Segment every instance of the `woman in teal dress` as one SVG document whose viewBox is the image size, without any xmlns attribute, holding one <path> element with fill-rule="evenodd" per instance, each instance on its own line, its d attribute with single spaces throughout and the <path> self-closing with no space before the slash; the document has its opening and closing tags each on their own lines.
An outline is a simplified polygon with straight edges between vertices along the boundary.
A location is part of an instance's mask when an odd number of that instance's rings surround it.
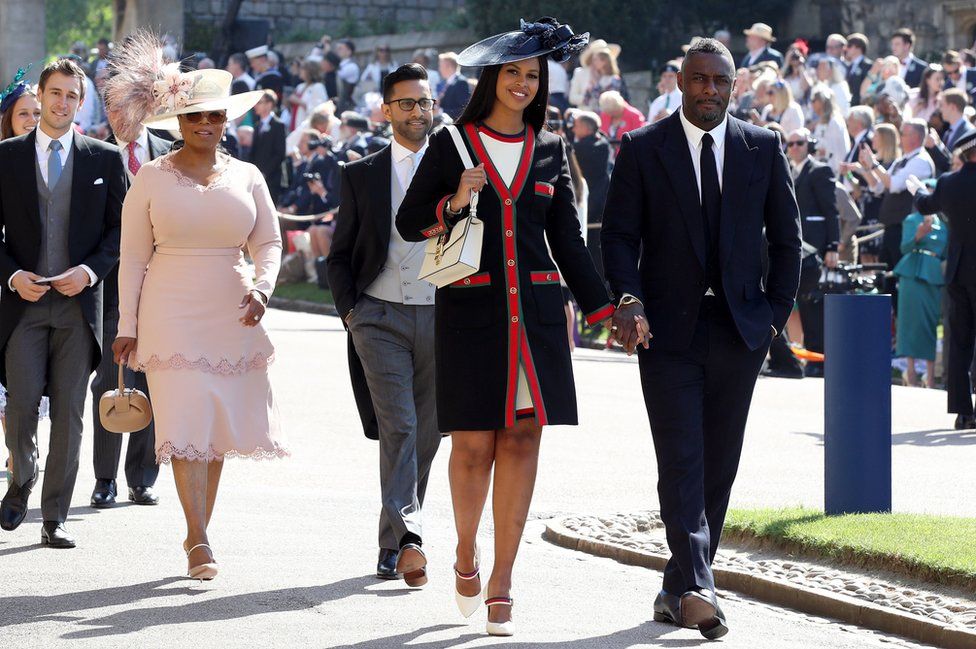
<svg viewBox="0 0 976 649">
<path fill-rule="evenodd" d="M 923 216 L 917 212 L 909 215 L 903 223 L 901 250 L 904 255 L 893 271 L 899 278 L 899 294 L 897 320 L 896 357 L 907 357 L 908 366 L 905 378 L 906 385 L 918 385 L 918 380 L 915 368 L 915 359 L 924 359 L 926 363 L 926 387 L 934 388 L 934 363 L 936 355 L 937 329 L 941 308 L 941 290 L 945 283 L 942 263 L 945 257 L 948 234 L 945 224 L 935 215 Z"/>
</svg>

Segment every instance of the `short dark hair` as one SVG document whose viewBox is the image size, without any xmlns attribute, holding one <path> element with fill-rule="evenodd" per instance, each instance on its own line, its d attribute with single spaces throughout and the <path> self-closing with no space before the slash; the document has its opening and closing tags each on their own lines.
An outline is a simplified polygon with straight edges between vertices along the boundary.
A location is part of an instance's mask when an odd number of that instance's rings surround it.
<svg viewBox="0 0 976 649">
<path fill-rule="evenodd" d="M 337 45 L 342 44 L 347 46 L 353 54 L 356 50 L 355 43 L 351 39 L 345 38 L 338 40 L 335 44 Z"/>
<path fill-rule="evenodd" d="M 86 75 L 82 68 L 73 60 L 69 58 L 63 57 L 48 64 L 41 72 L 39 77 L 38 86 L 41 93 L 43 93 L 46 83 L 51 76 L 56 73 L 71 77 L 72 76 L 78 79 L 80 85 L 79 100 L 84 100 L 86 87 Z"/>
<path fill-rule="evenodd" d="M 869 41 L 868 37 L 860 33 L 853 33 L 848 36 L 848 47 L 853 46 L 859 48 L 862 54 L 866 54 L 868 47 Z"/>
<path fill-rule="evenodd" d="M 410 63 L 401 66 L 384 77 L 382 87 L 384 103 L 391 98 L 393 89 L 396 84 L 404 81 L 417 80 L 427 81 L 429 79 L 427 71 L 423 66 L 415 63 Z"/>
<path fill-rule="evenodd" d="M 912 29 L 905 27 L 907 28 L 901 28 L 897 30 L 893 33 L 892 38 L 900 38 L 909 45 L 914 45 L 915 39 L 915 35 Z"/>
<path fill-rule="evenodd" d="M 239 66 L 243 70 L 248 70 L 248 60 L 245 54 L 237 52 L 230 55 L 229 62 L 233 62 Z"/>
<path fill-rule="evenodd" d="M 684 63 L 694 55 L 701 54 L 717 54 L 727 59 L 734 73 L 736 66 L 732 55 L 726 46 L 716 39 L 710 38 L 701 38 L 689 47 L 685 55 L 682 65 L 682 71 L 683 73 Z"/>
<path fill-rule="evenodd" d="M 941 97 L 943 103 L 953 104 L 960 112 L 966 111 L 964 110 L 969 104 L 969 96 L 965 91 L 958 88 L 951 88 L 942 92 Z"/>
</svg>

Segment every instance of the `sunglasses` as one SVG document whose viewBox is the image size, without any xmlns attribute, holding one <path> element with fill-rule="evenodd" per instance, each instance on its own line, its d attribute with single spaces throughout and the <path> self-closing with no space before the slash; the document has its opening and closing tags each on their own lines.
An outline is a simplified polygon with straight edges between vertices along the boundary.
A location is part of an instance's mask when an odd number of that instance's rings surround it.
<svg viewBox="0 0 976 649">
<path fill-rule="evenodd" d="M 216 125 L 222 124 L 227 121 L 227 116 L 225 111 L 209 111 L 205 112 L 193 112 L 184 114 L 183 117 L 189 124 L 197 124 L 202 122 L 204 117 L 206 117 L 208 123 Z"/>
<path fill-rule="evenodd" d="M 426 98 L 417 99 L 409 98 L 404 98 L 402 99 L 389 100 L 388 104 L 397 104 L 402 111 L 407 112 L 411 112 L 418 104 L 423 112 L 431 111 L 437 100 Z"/>
<path fill-rule="evenodd" d="M 786 144 L 788 148 L 804 146 L 807 146 L 807 142 L 803 141 L 790 141 Z"/>
</svg>

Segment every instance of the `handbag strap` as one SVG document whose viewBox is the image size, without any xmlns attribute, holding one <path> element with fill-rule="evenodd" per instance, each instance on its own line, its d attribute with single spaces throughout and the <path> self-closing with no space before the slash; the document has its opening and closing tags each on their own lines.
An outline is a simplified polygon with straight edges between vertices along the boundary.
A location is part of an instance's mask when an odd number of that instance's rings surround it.
<svg viewBox="0 0 976 649">
<path fill-rule="evenodd" d="M 475 167 L 471 157 L 461 137 L 460 129 L 455 124 L 446 126 L 451 136 L 465 169 L 470 169 Z M 470 210 L 474 216 L 477 214 L 478 192 L 472 192 L 469 200 Z"/>
<path fill-rule="evenodd" d="M 126 392 L 124 384 L 123 363 L 118 363 L 118 394 L 115 396 L 114 401 L 116 411 L 120 413 L 128 412 L 130 408 L 130 401 Z"/>
</svg>

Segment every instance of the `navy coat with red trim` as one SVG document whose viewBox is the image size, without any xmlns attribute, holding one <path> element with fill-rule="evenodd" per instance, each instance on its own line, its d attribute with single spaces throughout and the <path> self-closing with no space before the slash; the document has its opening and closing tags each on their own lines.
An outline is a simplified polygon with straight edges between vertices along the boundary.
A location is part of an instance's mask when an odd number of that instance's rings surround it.
<svg viewBox="0 0 976 649">
<path fill-rule="evenodd" d="M 480 269 L 475 275 L 436 292 L 436 357 L 438 417 L 441 430 L 490 430 L 513 426 L 516 420 L 518 365 L 523 366 L 539 424 L 577 424 L 576 396 L 559 277 L 561 273 L 591 324 L 609 317 L 614 310 L 581 236 L 565 145 L 560 136 L 527 128 L 522 158 L 511 188 L 505 186 L 482 144 L 475 125 L 462 127 L 464 141 L 475 164 L 485 162 L 489 183 L 479 196 L 478 215 L 485 225 Z M 443 206 L 456 190 L 464 168 L 450 133 L 444 128 L 430 137 L 430 144 L 397 214 L 397 228 L 405 240 L 419 241 L 444 233 L 452 224 Z"/>
</svg>

